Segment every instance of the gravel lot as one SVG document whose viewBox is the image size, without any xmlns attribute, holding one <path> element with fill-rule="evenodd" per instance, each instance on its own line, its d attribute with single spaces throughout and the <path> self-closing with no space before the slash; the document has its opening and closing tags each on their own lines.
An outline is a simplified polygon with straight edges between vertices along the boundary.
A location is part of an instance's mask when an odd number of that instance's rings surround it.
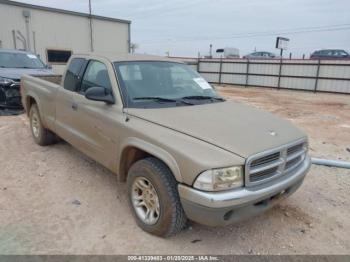
<svg viewBox="0 0 350 262">
<path fill-rule="evenodd" d="M 313 166 L 302 187 L 294 195 L 266 213 L 246 221 L 222 228 L 212 228 L 192 223 L 180 234 L 170 239 L 162 239 L 146 234 L 135 225 L 127 204 L 125 185 L 117 182 L 114 175 L 64 142 L 48 147 L 41 147 L 34 144 L 29 131 L 28 119 L 25 115 L 0 117 L 0 254 L 7 254 L 350 254 L 350 170 L 317 166 Z M 350 161 L 350 96 L 254 88 L 227 87 L 217 87 L 225 97 L 254 105 L 290 120 L 310 134 L 310 152 L 312 156 Z"/>
</svg>

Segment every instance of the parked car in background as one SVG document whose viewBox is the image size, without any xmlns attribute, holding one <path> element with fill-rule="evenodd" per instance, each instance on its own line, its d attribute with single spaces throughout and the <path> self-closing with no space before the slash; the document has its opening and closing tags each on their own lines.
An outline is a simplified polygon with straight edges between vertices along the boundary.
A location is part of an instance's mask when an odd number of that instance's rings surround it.
<svg viewBox="0 0 350 262">
<path fill-rule="evenodd" d="M 261 52 L 254 52 L 249 54 L 245 56 L 242 57 L 245 59 L 270 59 L 279 58 L 279 56 L 277 56 L 273 53 L 264 51 L 259 51 Z"/>
<path fill-rule="evenodd" d="M 237 48 L 230 47 L 226 47 L 225 48 L 217 49 L 216 52 L 218 55 L 225 57 L 223 58 L 237 58 L 241 57 L 239 55 L 239 49 Z"/>
<path fill-rule="evenodd" d="M 241 103 L 223 99 L 208 82 L 188 66 L 167 58 L 138 55 L 103 56 L 93 54 L 89 55 L 73 55 L 60 84 L 51 77 L 23 76 L 21 80 L 23 104 L 29 116 L 31 132 L 36 143 L 43 146 L 53 143 L 57 135 L 117 174 L 120 181 L 127 181 L 127 198 L 137 223 L 145 231 L 163 237 L 170 236 L 183 228 L 188 218 L 196 222 L 212 226 L 226 225 L 258 214 L 274 206 L 282 199 L 289 196 L 299 188 L 310 166 L 307 135 L 292 124 L 269 113 Z"/>
<path fill-rule="evenodd" d="M 22 109 L 20 94 L 20 78 L 24 75 L 52 75 L 54 74 L 51 68 L 43 63 L 35 54 L 28 52 L 18 50 L 0 49 L 0 109 L 4 108 L 13 109 Z"/>
<path fill-rule="evenodd" d="M 311 54 L 310 59 L 350 59 L 350 54 L 344 50 L 340 49 L 326 49 L 324 50 L 320 50 L 316 51 Z"/>
</svg>

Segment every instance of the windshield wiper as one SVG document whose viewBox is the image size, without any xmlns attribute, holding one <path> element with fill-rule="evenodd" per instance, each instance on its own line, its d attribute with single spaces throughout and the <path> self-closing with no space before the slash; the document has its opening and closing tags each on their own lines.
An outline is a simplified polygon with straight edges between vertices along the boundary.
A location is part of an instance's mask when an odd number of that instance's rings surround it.
<svg viewBox="0 0 350 262">
<path fill-rule="evenodd" d="M 168 102 L 183 103 L 189 105 L 193 105 L 192 103 L 185 101 L 174 99 L 162 97 L 154 96 L 155 97 L 149 96 L 151 97 L 136 97 L 132 99 L 135 100 L 151 100 L 159 102 Z"/>
<path fill-rule="evenodd" d="M 187 96 L 180 98 L 182 99 L 197 100 L 212 100 L 223 101 L 227 101 L 223 98 L 219 97 L 206 96 L 198 95 L 195 95 L 191 96 Z"/>
<path fill-rule="evenodd" d="M 136 97 L 132 99 L 135 100 L 151 100 L 163 102 L 178 102 L 177 100 L 168 98 L 160 97 L 155 97 L 157 96 L 153 97 L 151 96 L 149 97 Z"/>
</svg>

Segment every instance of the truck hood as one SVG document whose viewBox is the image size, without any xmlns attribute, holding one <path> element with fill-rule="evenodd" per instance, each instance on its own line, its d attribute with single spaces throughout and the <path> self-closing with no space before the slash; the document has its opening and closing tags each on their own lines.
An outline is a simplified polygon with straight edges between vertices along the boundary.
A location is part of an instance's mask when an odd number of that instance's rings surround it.
<svg viewBox="0 0 350 262">
<path fill-rule="evenodd" d="M 24 75 L 52 75 L 54 74 L 52 70 L 50 69 L 42 68 L 44 69 L 37 69 L 17 68 L 0 68 L 0 77 L 9 78 L 9 79 L 18 80 Z"/>
<path fill-rule="evenodd" d="M 201 140 L 245 158 L 253 154 L 267 150 L 287 143 L 302 138 L 307 135 L 301 131 L 288 121 L 279 118 L 270 113 L 255 108 L 238 102 L 225 101 L 227 102 L 222 102 L 191 106 L 183 106 L 167 108 L 145 109 L 130 108 L 128 112 L 131 116 L 135 116 L 143 119 Z"/>
</svg>

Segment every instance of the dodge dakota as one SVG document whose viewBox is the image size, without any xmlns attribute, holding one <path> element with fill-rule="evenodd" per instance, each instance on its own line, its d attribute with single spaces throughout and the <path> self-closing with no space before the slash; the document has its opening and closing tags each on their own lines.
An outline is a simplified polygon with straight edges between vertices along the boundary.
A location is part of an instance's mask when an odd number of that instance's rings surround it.
<svg viewBox="0 0 350 262">
<path fill-rule="evenodd" d="M 236 101 L 227 101 L 205 80 L 187 65 L 167 58 L 139 55 L 124 55 L 106 56 L 95 54 L 73 55 L 62 78 L 24 76 L 21 80 L 22 102 L 29 116 L 31 132 L 36 143 L 42 146 L 52 144 L 60 137 L 116 174 L 119 180 L 127 183 L 129 204 L 136 222 L 143 230 L 158 236 L 167 237 L 180 231 L 188 219 L 210 226 L 223 226 L 258 214 L 270 208 L 282 199 L 289 196 L 299 188 L 310 166 L 310 159 L 307 153 L 308 143 L 306 134 L 287 121 L 263 111 Z"/>
</svg>

